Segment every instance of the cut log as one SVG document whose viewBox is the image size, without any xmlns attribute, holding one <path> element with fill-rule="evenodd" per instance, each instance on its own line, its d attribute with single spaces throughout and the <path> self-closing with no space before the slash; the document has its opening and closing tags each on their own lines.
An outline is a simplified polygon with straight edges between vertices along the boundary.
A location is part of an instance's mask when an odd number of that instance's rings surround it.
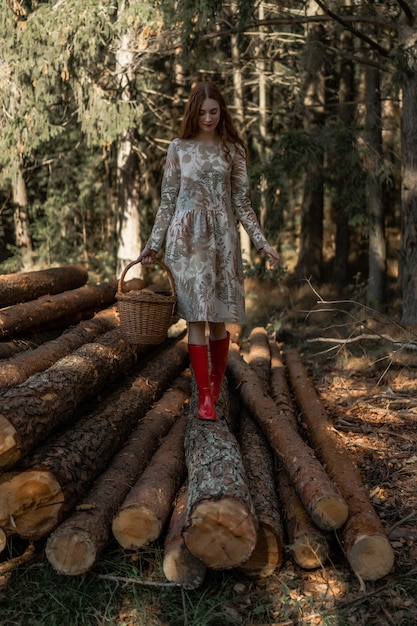
<svg viewBox="0 0 417 626">
<path fill-rule="evenodd" d="M 0 554 L 6 548 L 7 544 L 7 538 L 6 534 L 4 530 L 0 528 Z"/>
<path fill-rule="evenodd" d="M 68 329 L 58 337 L 39 346 L 29 352 L 25 352 L 1 363 L 0 374 L 0 393 L 22 382 L 35 373 L 42 371 L 50 367 L 58 360 L 74 351 L 84 344 L 92 342 L 100 335 L 113 329 L 119 324 L 118 310 L 114 307 L 98 312 L 93 319 L 80 322 L 75 328 Z"/>
<path fill-rule="evenodd" d="M 365 580 L 376 580 L 388 574 L 394 563 L 394 553 L 383 527 L 371 503 L 360 474 L 350 454 L 329 418 L 304 365 L 296 349 L 285 351 L 285 361 L 297 403 L 302 413 L 302 420 L 309 438 L 326 467 L 328 474 L 338 486 L 349 506 L 349 517 L 341 535 L 342 545 L 349 563 L 356 574 Z"/>
<path fill-rule="evenodd" d="M 258 522 L 257 540 L 256 545 L 249 559 L 238 568 L 248 576 L 253 577 L 266 577 L 270 575 L 281 565 L 284 551 L 283 531 L 276 488 L 274 461 L 270 446 L 262 432 L 249 414 L 246 408 L 242 407 L 238 437 L 248 484 Z M 268 340 L 265 329 L 260 328 L 254 328 L 249 336 L 250 350 L 247 361 L 267 387 L 270 375 L 270 353 Z"/>
<path fill-rule="evenodd" d="M 46 295 L 29 302 L 13 305 L 0 311 L 0 334 L 4 337 L 14 336 L 31 329 L 39 327 L 46 323 L 80 311 L 84 309 L 94 308 L 98 309 L 111 304 L 115 302 L 116 286 L 113 282 L 99 285 L 88 285 L 51 296 Z"/>
<path fill-rule="evenodd" d="M 182 533 L 185 525 L 188 496 L 188 490 L 187 483 L 184 483 L 177 497 L 170 521 L 164 544 L 163 569 L 165 576 L 169 581 L 180 585 L 185 589 L 194 589 L 200 586 L 204 580 L 206 572 L 206 566 L 189 551 L 186 547 Z"/>
<path fill-rule="evenodd" d="M 232 376 L 248 409 L 255 418 L 267 438 L 274 452 L 288 473 L 303 503 L 315 523 L 321 528 L 326 530 L 340 527 L 347 520 L 348 508 L 335 484 L 329 478 L 312 450 L 301 438 L 295 430 L 285 414 L 279 411 L 271 397 L 262 392 L 262 383 L 259 378 L 243 360 L 238 351 L 232 344 L 229 353 L 228 369 Z"/>
<path fill-rule="evenodd" d="M 87 415 L 70 428 L 56 436 L 23 460 L 21 473 L 5 474 L 0 483 L 0 525 L 8 532 L 14 532 L 25 538 L 38 539 L 51 531 L 82 496 L 95 478 L 106 466 L 114 455 L 122 446 L 140 418 L 146 413 L 153 401 L 161 395 L 171 380 L 183 370 L 188 357 L 185 341 L 180 341 L 156 356 L 145 365 L 127 388 L 120 387 L 106 398 L 98 409 Z"/>
<path fill-rule="evenodd" d="M 278 468 L 276 476 L 278 487 L 284 513 L 289 547 L 295 562 L 301 567 L 308 570 L 322 567 L 328 558 L 329 554 L 329 547 L 327 539 L 321 530 L 314 525 L 300 499 L 295 491 L 286 471 L 282 468 Z"/>
<path fill-rule="evenodd" d="M 0 359 L 9 359 L 23 352 L 35 349 L 47 341 L 51 341 L 59 337 L 62 332 L 62 329 L 50 329 L 43 332 L 36 332 L 36 334 L 30 334 L 6 341 L 0 341 Z"/>
<path fill-rule="evenodd" d="M 196 388 L 193 384 L 185 440 L 185 454 L 188 471 L 189 491 L 186 522 L 183 535 L 187 549 L 208 567 L 214 569 L 225 569 L 239 566 L 250 557 L 256 544 L 257 522 L 248 486 L 238 443 L 228 428 L 226 420 L 228 401 L 227 390 L 224 386 L 216 408 L 218 421 L 205 421 L 197 418 L 198 400 Z"/>
<path fill-rule="evenodd" d="M 189 395 L 189 376 L 185 374 L 175 380 L 172 386 L 146 415 L 130 436 L 125 446 L 116 454 L 108 468 L 99 476 L 86 496 L 81 500 L 73 513 L 49 536 L 46 546 L 46 555 L 50 563 L 59 574 L 78 575 L 86 573 L 95 563 L 110 538 L 112 521 L 131 488 L 145 469 L 156 449 L 173 424 L 176 417 L 180 414 Z"/>
<path fill-rule="evenodd" d="M 163 528 L 168 519 L 175 497 L 186 477 L 186 469 L 184 457 L 184 445 L 185 415 L 182 415 L 172 427 L 155 453 L 146 469 L 132 488 L 122 504 L 112 523 L 112 532 L 118 543 L 125 549 L 137 549 L 146 545 L 159 538 Z"/>
<path fill-rule="evenodd" d="M 248 484 L 258 522 L 257 538 L 255 547 L 248 560 L 241 564 L 238 569 L 250 577 L 268 577 L 281 565 L 284 549 L 283 532 L 275 483 L 275 478 L 272 454 L 268 443 L 257 425 L 245 409 L 241 413 L 241 423 L 238 437 Z"/>
<path fill-rule="evenodd" d="M 9 468 L 36 446 L 40 444 L 53 429 L 62 424 L 71 416 L 82 401 L 95 396 L 104 387 L 115 380 L 133 366 L 139 349 L 143 355 L 145 349 L 141 347 L 137 350 L 123 339 L 120 329 L 118 328 L 107 333 L 94 342 L 84 345 L 72 354 L 61 359 L 46 371 L 35 374 L 21 384 L 6 391 L 1 397 L 0 420 L 0 469 Z"/>
<path fill-rule="evenodd" d="M 285 470 L 280 465 L 276 470 L 276 479 L 277 487 L 285 517 L 286 527 L 289 545 L 296 563 L 305 569 L 312 569 L 323 566 L 329 555 L 329 547 L 327 539 L 323 532 L 315 526 L 298 496 Z M 275 342 L 271 340 L 270 344 L 271 360 L 271 371 L 270 382 L 271 394 L 280 411 L 286 414 L 296 431 L 298 429 L 296 415 L 296 410 L 292 400 L 285 373 L 285 368 L 280 356 L 278 348 Z"/>
<path fill-rule="evenodd" d="M 82 265 L 69 265 L 63 267 L 51 268 L 43 270 L 0 275 L 0 308 L 2 308 L 19 303 L 27 302 L 48 294 L 51 295 L 78 288 L 86 284 L 88 277 L 88 272 Z"/>
<path fill-rule="evenodd" d="M 260 379 L 266 392 L 268 393 L 269 389 L 271 370 L 271 354 L 269 342 L 266 329 L 262 327 L 256 327 L 251 330 L 249 337 L 249 353 L 245 359 Z"/>
</svg>

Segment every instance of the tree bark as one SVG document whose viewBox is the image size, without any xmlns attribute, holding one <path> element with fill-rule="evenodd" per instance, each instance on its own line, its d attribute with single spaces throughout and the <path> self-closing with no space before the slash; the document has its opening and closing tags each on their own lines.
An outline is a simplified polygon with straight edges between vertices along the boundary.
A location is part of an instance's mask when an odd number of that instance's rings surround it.
<svg viewBox="0 0 417 626">
<path fill-rule="evenodd" d="M 366 186 L 369 221 L 369 242 L 368 246 L 369 254 L 367 300 L 368 305 L 379 310 L 386 300 L 386 251 L 384 206 L 382 186 L 380 178 L 383 161 L 382 151 L 381 108 L 380 80 L 379 69 L 371 66 L 365 66 L 365 104 L 366 108 L 364 137 L 367 150 L 365 167 L 366 173 Z"/>
<path fill-rule="evenodd" d="M 283 532 L 277 494 L 273 454 L 262 432 L 249 414 L 246 408 L 242 407 L 238 437 L 248 484 L 258 521 L 257 541 L 254 549 L 248 560 L 238 568 L 247 575 L 254 577 L 266 577 L 272 574 L 282 563 L 284 547 Z M 270 353 L 267 335 L 264 328 L 254 328 L 250 334 L 250 351 L 248 357 L 248 361 L 251 367 L 258 375 L 267 389 L 270 376 Z"/>
<path fill-rule="evenodd" d="M 328 557 L 329 551 L 328 541 L 322 531 L 312 521 L 296 492 L 285 469 L 279 465 L 276 470 L 276 479 L 278 492 L 284 513 L 289 546 L 294 559 L 298 565 L 306 569 L 312 569 L 323 566 Z M 271 394 L 279 411 L 285 413 L 296 431 L 298 430 L 295 408 L 292 401 L 290 391 L 286 379 L 284 365 L 280 357 L 278 348 L 275 342 L 270 341 L 271 357 Z"/>
<path fill-rule="evenodd" d="M 91 308 L 99 308 L 115 303 L 116 285 L 108 283 L 99 285 L 88 285 L 51 296 L 46 295 L 32 301 L 11 306 L 0 311 L 0 332 L 3 337 L 9 337 L 40 326 L 53 320 L 57 320 L 67 315 L 77 313 L 81 310 Z"/>
<path fill-rule="evenodd" d="M 338 486 L 349 507 L 349 515 L 346 525 L 341 531 L 342 543 L 347 559 L 355 573 L 365 580 L 375 580 L 384 576 L 391 570 L 394 562 L 394 554 L 382 525 L 370 501 L 359 472 L 342 441 L 336 432 L 323 407 L 305 368 L 296 350 L 292 349 L 285 352 L 285 359 L 288 369 L 292 387 L 299 407 L 302 412 L 302 421 L 306 426 L 307 434 L 332 479 Z"/>
<path fill-rule="evenodd" d="M 136 349 L 123 339 L 120 329 L 116 329 L 107 333 L 94 342 L 84 345 L 73 353 L 61 359 L 48 369 L 35 374 L 23 383 L 6 391 L 2 396 L 0 414 L 0 468 L 4 469 L 12 467 L 15 463 L 36 446 L 40 444 L 57 426 L 64 423 L 74 412 L 81 402 L 96 395 L 99 391 L 119 377 L 134 364 L 138 353 L 143 354 L 147 350 L 141 347 Z"/>
<path fill-rule="evenodd" d="M 7 361 L 2 361 L 0 372 L 0 393 L 21 383 L 34 374 L 50 367 L 57 361 L 77 349 L 84 344 L 95 340 L 98 336 L 115 328 L 119 323 L 119 318 L 115 307 L 98 312 L 93 319 L 81 321 L 75 328 L 68 329 L 58 337 L 39 346 L 28 352 L 24 352 L 15 356 Z"/>
<path fill-rule="evenodd" d="M 283 412 L 279 411 L 271 397 L 259 391 L 262 386 L 259 378 L 242 359 L 232 344 L 229 354 L 229 369 L 239 389 L 244 402 L 266 436 L 274 452 L 288 473 L 305 507 L 316 524 L 321 528 L 327 530 L 340 527 L 347 520 L 348 508 L 339 491 L 329 478 L 312 450 L 295 431 L 291 422 Z"/>
<path fill-rule="evenodd" d="M 339 140 L 332 156 L 336 161 L 336 169 L 338 173 L 337 190 L 333 199 L 333 211 L 336 229 L 335 238 L 335 254 L 333 268 L 333 280 L 335 284 L 341 286 L 345 285 L 348 275 L 348 263 L 350 247 L 350 239 L 349 208 L 348 199 L 351 198 L 352 186 L 355 181 L 356 168 L 351 159 L 352 143 L 352 134 L 351 130 L 354 126 L 354 119 L 356 110 L 355 75 L 355 66 L 353 61 L 354 47 L 354 38 L 353 33 L 346 29 L 341 32 L 336 31 L 334 36 L 338 38 L 342 53 L 340 62 L 338 92 L 339 97 L 337 107 L 338 118 L 343 134 Z M 352 0 L 348 0 L 345 5 L 351 10 Z M 345 171 L 347 175 L 342 175 Z"/>
<path fill-rule="evenodd" d="M 282 563 L 284 549 L 283 532 L 277 494 L 273 458 L 269 445 L 261 431 L 245 408 L 241 414 L 241 421 L 238 437 L 248 484 L 258 522 L 257 538 L 255 548 L 247 560 L 237 568 L 250 577 L 257 577 L 264 578 L 270 576 Z"/>
<path fill-rule="evenodd" d="M 28 270 L 32 267 L 33 261 L 33 250 L 32 241 L 30 235 L 29 219 L 28 214 L 28 197 L 26 183 L 23 173 L 22 164 L 22 158 L 20 162 L 12 188 L 13 202 L 14 207 L 13 212 L 15 232 L 15 244 L 21 256 L 23 268 Z"/>
<path fill-rule="evenodd" d="M 49 533 L 76 503 L 95 478 L 106 466 L 122 446 L 136 425 L 139 418 L 145 414 L 149 407 L 162 393 L 172 378 L 177 376 L 184 367 L 188 357 L 187 346 L 181 341 L 157 355 L 144 366 L 139 375 L 105 399 L 100 407 L 57 436 L 26 458 L 21 465 L 23 472 L 6 475 L 0 486 L 0 525 L 8 532 L 15 532 L 24 538 L 37 539 Z"/>
<path fill-rule="evenodd" d="M 299 254 L 296 270 L 296 277 L 320 279 L 322 271 L 323 253 L 323 206 L 324 202 L 323 173 L 324 151 L 317 136 L 325 121 L 326 86 L 325 79 L 326 74 L 323 39 L 325 35 L 324 27 L 320 24 L 309 24 L 306 41 L 304 86 L 304 129 L 312 137 L 312 141 L 315 145 L 315 158 L 308 164 L 303 183 L 303 197 L 301 207 L 301 221 Z M 311 16 L 323 12 L 313 0 L 306 0 L 306 13 Z"/>
<path fill-rule="evenodd" d="M 197 418 L 197 392 L 193 384 L 185 437 L 185 455 L 188 472 L 188 494 L 187 517 L 183 535 L 187 549 L 210 569 L 226 569 L 240 565 L 249 558 L 256 544 L 257 522 L 247 483 L 238 443 L 228 428 L 225 418 L 227 414 L 228 396 L 224 387 L 216 409 L 218 421 L 208 422 Z"/>
<path fill-rule="evenodd" d="M 165 524 L 169 517 L 175 497 L 184 481 L 186 476 L 186 468 L 184 456 L 184 449 L 185 415 L 182 415 L 173 426 L 156 452 L 145 470 L 128 494 L 114 518 L 112 524 L 112 532 L 118 543 L 125 549 L 137 549 L 146 545 L 159 538 Z"/>
<path fill-rule="evenodd" d="M 131 488 L 145 469 L 155 451 L 173 424 L 176 416 L 180 414 L 189 395 L 189 376 L 183 375 L 176 379 L 171 387 L 145 416 L 130 436 L 124 447 L 117 453 L 106 470 L 99 476 L 86 496 L 81 500 L 76 509 L 49 537 L 46 546 L 46 555 L 50 563 L 59 574 L 78 575 L 86 573 L 95 563 L 110 538 L 112 521 Z"/>
<path fill-rule="evenodd" d="M 141 247 L 141 239 L 140 235 L 141 227 L 139 207 L 139 191 L 141 187 L 138 150 L 138 131 L 134 126 L 127 128 L 120 133 L 117 143 L 117 182 L 119 219 L 117 261 L 116 274 L 119 278 L 125 267 L 138 257 Z M 123 29 L 116 55 L 117 69 L 121 100 L 125 103 L 136 101 L 135 88 L 136 73 L 135 68 L 135 51 L 140 43 L 135 37 L 133 28 Z M 125 14 L 128 3 L 124 0 L 118 4 L 118 20 L 126 19 Z M 142 277 L 142 265 L 138 264 L 133 267 L 131 276 Z"/>
<path fill-rule="evenodd" d="M 67 290 L 75 289 L 85 285 L 88 279 L 88 272 L 82 265 L 69 265 L 68 266 L 53 268 L 37 271 L 8 274 L 0 275 L 0 308 L 36 299 L 45 295 L 52 295 L 63 292 Z"/>
<path fill-rule="evenodd" d="M 328 542 L 325 536 L 318 527 L 314 525 L 307 511 L 296 493 L 287 473 L 282 467 L 277 470 L 276 477 L 279 494 L 284 512 L 289 548 L 295 562 L 304 569 L 314 569 L 323 566 L 329 555 L 329 547 Z"/>
<path fill-rule="evenodd" d="M 206 572 L 206 566 L 188 550 L 185 544 L 183 536 L 183 531 L 186 519 L 188 492 L 187 483 L 184 483 L 177 497 L 174 509 L 172 513 L 168 530 L 165 539 L 164 546 L 163 569 L 166 578 L 171 582 L 179 584 L 185 589 L 194 589 L 200 586 L 204 579 Z"/>
<path fill-rule="evenodd" d="M 0 359 L 6 360 L 14 357 L 21 353 L 35 349 L 45 342 L 54 340 L 62 333 L 62 329 L 50 329 L 42 332 L 38 332 L 32 336 L 30 334 L 6 341 L 0 343 Z"/>
<path fill-rule="evenodd" d="M 399 22 L 398 34 L 403 53 L 404 62 L 408 65 L 403 69 L 401 144 L 402 175 L 401 188 L 402 211 L 401 244 L 400 256 L 402 265 L 401 269 L 402 297 L 403 303 L 402 320 L 403 324 L 417 324 L 417 196 L 415 192 L 417 185 L 417 114 L 415 104 L 417 100 L 417 32 L 415 26 L 415 22 L 417 18 L 417 0 L 413 0 L 407 3 L 410 14 L 408 18 L 403 14 Z"/>
</svg>

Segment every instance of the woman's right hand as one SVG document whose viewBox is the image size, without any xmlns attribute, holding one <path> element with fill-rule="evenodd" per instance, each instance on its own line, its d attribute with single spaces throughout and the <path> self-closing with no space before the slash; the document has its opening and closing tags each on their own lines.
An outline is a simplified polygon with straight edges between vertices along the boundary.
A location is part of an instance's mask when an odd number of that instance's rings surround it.
<svg viewBox="0 0 417 626">
<path fill-rule="evenodd" d="M 144 248 L 144 249 L 141 253 L 137 259 L 137 262 L 144 264 L 148 264 L 150 265 L 154 263 L 157 252 L 148 248 Z"/>
</svg>

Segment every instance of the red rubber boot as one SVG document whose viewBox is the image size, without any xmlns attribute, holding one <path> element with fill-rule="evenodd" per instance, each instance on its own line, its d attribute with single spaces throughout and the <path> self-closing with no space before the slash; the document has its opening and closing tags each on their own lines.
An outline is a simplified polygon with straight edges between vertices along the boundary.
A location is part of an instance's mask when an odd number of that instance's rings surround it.
<svg viewBox="0 0 417 626">
<path fill-rule="evenodd" d="M 218 340 L 212 340 L 209 338 L 211 361 L 211 366 L 210 385 L 213 401 L 216 404 L 218 401 L 222 385 L 223 378 L 226 370 L 227 364 L 230 336 L 230 334 L 227 330 L 227 334 L 225 338 Z"/>
<path fill-rule="evenodd" d="M 206 345 L 188 344 L 189 355 L 199 394 L 198 409 L 198 418 L 207 420 L 216 421 L 216 413 L 211 394 L 209 381 L 208 360 L 208 351 Z"/>
</svg>

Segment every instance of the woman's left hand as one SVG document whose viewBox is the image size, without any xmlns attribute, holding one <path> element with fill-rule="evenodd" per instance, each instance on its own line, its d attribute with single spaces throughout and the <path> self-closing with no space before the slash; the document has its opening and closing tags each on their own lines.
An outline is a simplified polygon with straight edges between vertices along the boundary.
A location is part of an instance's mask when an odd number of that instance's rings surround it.
<svg viewBox="0 0 417 626">
<path fill-rule="evenodd" d="M 268 245 L 266 245 L 263 249 L 270 257 L 270 262 L 273 267 L 279 263 L 280 257 L 278 253 L 272 246 Z"/>
</svg>

